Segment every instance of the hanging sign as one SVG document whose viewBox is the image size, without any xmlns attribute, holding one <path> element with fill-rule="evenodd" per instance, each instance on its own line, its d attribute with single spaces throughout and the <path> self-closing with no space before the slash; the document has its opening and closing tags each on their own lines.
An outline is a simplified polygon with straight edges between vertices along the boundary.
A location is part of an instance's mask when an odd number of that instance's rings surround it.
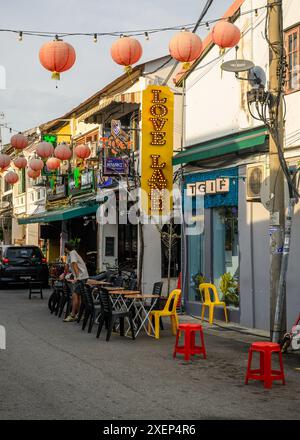
<svg viewBox="0 0 300 440">
<path fill-rule="evenodd" d="M 114 175 L 120 175 L 126 174 L 127 168 L 127 160 L 121 157 L 107 157 L 105 158 L 104 159 L 104 169 L 103 174 L 107 176 Z"/>
<path fill-rule="evenodd" d="M 165 215 L 169 214 L 172 204 L 173 171 L 172 167 L 173 145 L 174 94 L 167 86 L 158 86 L 150 85 L 143 91 L 142 108 L 142 155 L 141 168 L 142 209 L 149 215 Z"/>
</svg>

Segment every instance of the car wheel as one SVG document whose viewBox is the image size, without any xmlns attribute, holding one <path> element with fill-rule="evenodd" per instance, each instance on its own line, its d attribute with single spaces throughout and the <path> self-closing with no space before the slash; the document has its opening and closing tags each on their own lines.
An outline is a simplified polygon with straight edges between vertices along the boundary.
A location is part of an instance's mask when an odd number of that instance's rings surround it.
<svg viewBox="0 0 300 440">
<path fill-rule="evenodd" d="M 7 287 L 6 283 L 5 283 L 0 280 L 0 290 L 3 290 L 7 288 Z"/>
</svg>

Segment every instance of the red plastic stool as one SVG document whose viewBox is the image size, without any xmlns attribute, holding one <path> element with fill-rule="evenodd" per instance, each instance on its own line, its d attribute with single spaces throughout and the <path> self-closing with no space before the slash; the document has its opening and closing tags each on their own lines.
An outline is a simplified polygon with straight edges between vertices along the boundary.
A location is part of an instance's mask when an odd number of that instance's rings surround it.
<svg viewBox="0 0 300 440">
<path fill-rule="evenodd" d="M 173 357 L 176 357 L 176 353 L 184 354 L 185 361 L 189 361 L 191 355 L 199 354 L 203 354 L 203 358 L 206 359 L 206 352 L 205 348 L 203 332 L 201 324 L 179 324 L 176 336 L 176 341 L 174 350 Z M 201 346 L 196 346 L 195 341 L 196 332 L 200 332 Z M 181 331 L 185 333 L 184 342 L 183 346 L 178 345 L 180 335 Z"/>
<path fill-rule="evenodd" d="M 285 385 L 285 380 L 283 366 L 282 355 L 280 345 L 276 343 L 266 342 L 256 342 L 251 344 L 249 351 L 248 365 L 246 377 L 245 384 L 248 384 L 249 379 L 259 380 L 264 382 L 264 388 L 271 388 L 273 380 L 282 380 L 282 384 Z M 251 370 L 251 364 L 253 352 L 257 352 L 260 353 L 260 369 Z M 271 366 L 272 360 L 272 353 L 279 353 L 279 358 L 280 370 L 272 370 Z"/>
</svg>

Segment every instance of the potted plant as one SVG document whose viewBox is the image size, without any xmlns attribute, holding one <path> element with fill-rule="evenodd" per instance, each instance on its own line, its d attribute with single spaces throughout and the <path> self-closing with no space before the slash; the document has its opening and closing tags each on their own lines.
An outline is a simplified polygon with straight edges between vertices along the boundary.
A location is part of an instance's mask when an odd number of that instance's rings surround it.
<svg viewBox="0 0 300 440">
<path fill-rule="evenodd" d="M 222 293 L 222 298 L 226 305 L 232 305 L 238 308 L 239 304 L 238 283 L 230 273 L 226 273 L 222 275 L 220 285 L 220 289 Z"/>
<path fill-rule="evenodd" d="M 193 287 L 196 292 L 195 299 L 197 301 L 203 302 L 203 295 L 199 288 L 199 285 L 206 282 L 205 277 L 201 272 L 198 273 L 192 276 L 193 283 L 194 283 L 192 287 Z"/>
</svg>

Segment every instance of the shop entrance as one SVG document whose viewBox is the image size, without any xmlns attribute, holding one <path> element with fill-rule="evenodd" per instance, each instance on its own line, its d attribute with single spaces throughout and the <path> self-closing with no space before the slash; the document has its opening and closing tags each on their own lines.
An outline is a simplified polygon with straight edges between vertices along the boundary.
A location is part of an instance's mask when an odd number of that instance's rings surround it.
<svg viewBox="0 0 300 440">
<path fill-rule="evenodd" d="M 219 289 L 223 274 L 230 274 L 237 282 L 239 277 L 239 248 L 238 225 L 238 207 L 220 207 L 213 209 L 212 221 L 213 225 L 212 230 L 213 252 L 213 282 Z"/>
</svg>

